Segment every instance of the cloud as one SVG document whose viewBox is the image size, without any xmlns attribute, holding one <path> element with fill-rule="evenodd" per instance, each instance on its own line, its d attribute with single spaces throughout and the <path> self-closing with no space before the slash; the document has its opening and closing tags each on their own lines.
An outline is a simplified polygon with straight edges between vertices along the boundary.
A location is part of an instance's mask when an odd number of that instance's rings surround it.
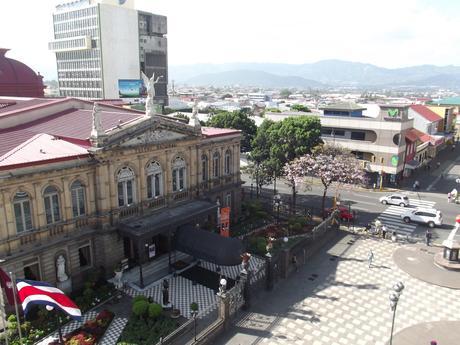
<svg viewBox="0 0 460 345">
<path fill-rule="evenodd" d="M 168 0 L 136 0 L 138 8 L 168 16 L 168 44 L 170 64 L 242 62 L 265 62 L 306 63 L 330 58 L 372 63 L 385 67 L 395 67 L 419 64 L 457 64 L 460 53 L 460 33 L 457 16 L 460 6 L 445 0 L 387 0 L 383 2 L 364 0 L 328 0 L 316 1 L 286 0 L 282 1 L 266 0 L 235 0 L 228 2 L 209 0 L 190 1 Z M 22 61 L 46 76 L 56 74 L 54 56 L 47 48 L 47 43 L 52 37 L 52 22 L 51 13 L 56 0 L 16 0 L 2 4 L 0 15 L 0 31 L 2 35 L 1 45 L 12 49 L 8 56 Z"/>
</svg>

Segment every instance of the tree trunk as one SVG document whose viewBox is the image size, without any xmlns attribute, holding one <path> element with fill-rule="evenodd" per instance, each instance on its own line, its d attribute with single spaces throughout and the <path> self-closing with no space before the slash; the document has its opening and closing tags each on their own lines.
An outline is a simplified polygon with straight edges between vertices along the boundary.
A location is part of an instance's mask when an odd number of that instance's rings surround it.
<svg viewBox="0 0 460 345">
<path fill-rule="evenodd" d="M 322 201 L 322 206 L 321 210 L 322 210 L 323 219 L 325 219 L 326 218 L 325 213 L 325 200 L 327 192 L 328 187 L 326 186 L 324 186 L 324 189 Z"/>
<path fill-rule="evenodd" d="M 296 212 L 296 188 L 294 182 L 292 185 L 292 214 L 295 214 Z"/>
</svg>

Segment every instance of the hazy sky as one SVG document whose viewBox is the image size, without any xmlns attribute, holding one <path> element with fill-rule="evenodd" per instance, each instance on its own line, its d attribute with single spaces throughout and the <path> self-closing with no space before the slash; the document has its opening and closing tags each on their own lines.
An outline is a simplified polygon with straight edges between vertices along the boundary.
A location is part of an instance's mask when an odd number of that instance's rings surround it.
<svg viewBox="0 0 460 345">
<path fill-rule="evenodd" d="M 169 61 L 170 65 L 200 63 L 251 62 L 307 63 L 325 59 L 338 59 L 370 63 L 385 67 L 398 67 L 422 64 L 446 65 L 451 64 L 460 65 L 460 0 L 291 0 L 236 0 L 230 1 L 208 0 L 136 0 L 136 8 L 168 16 L 168 33 Z M 52 37 L 52 10 L 57 0 L 0 0 L 0 47 L 13 49 L 6 55 L 24 62 L 49 79 L 56 76 L 55 56 L 47 50 L 47 43 Z"/>
</svg>

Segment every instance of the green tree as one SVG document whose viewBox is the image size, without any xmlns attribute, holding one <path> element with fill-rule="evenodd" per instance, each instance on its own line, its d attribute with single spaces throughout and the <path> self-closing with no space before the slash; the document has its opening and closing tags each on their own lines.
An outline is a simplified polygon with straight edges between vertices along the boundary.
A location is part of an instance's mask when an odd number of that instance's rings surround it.
<svg viewBox="0 0 460 345">
<path fill-rule="evenodd" d="M 280 122 L 277 122 L 273 125 L 269 127 L 268 134 L 268 142 L 270 146 L 270 159 L 274 165 L 278 176 L 285 164 L 300 156 L 311 152 L 312 149 L 321 143 L 321 124 L 318 116 L 296 116 L 294 117 L 289 117 Z"/>
<path fill-rule="evenodd" d="M 285 164 L 307 153 L 311 153 L 314 148 L 321 143 L 321 126 L 319 118 L 315 116 L 297 116 L 293 117 L 289 117 L 280 122 L 274 122 L 266 119 L 259 128 L 256 136 L 253 142 L 253 149 L 249 157 L 256 165 L 262 166 L 267 170 L 263 173 L 274 177 L 275 188 L 276 190 L 276 177 L 287 174 L 283 169 Z M 291 184 L 294 203 L 296 192 L 295 185 Z"/>
<path fill-rule="evenodd" d="M 206 126 L 221 128 L 229 128 L 241 130 L 243 135 L 243 138 L 241 142 L 241 152 L 246 152 L 251 151 L 251 142 L 256 134 L 257 130 L 254 120 L 249 117 L 250 111 L 245 109 L 241 110 L 232 112 L 222 111 L 214 115 L 207 121 Z"/>
<path fill-rule="evenodd" d="M 294 110 L 304 112 L 311 112 L 311 110 L 306 106 L 299 104 L 295 104 L 291 106 L 291 109 Z"/>
<path fill-rule="evenodd" d="M 249 162 L 249 164 L 241 169 L 241 171 L 249 175 L 251 179 L 256 181 L 256 196 L 259 197 L 260 192 L 263 186 L 271 183 L 273 179 L 273 170 L 269 164 Z"/>
<path fill-rule="evenodd" d="M 292 93 L 289 89 L 282 89 L 280 92 L 280 96 L 284 98 L 288 98 Z"/>
<path fill-rule="evenodd" d="M 176 118 L 183 119 L 185 123 L 187 123 L 188 124 L 190 120 L 189 117 L 179 112 L 180 113 L 178 113 L 172 117 Z"/>
</svg>

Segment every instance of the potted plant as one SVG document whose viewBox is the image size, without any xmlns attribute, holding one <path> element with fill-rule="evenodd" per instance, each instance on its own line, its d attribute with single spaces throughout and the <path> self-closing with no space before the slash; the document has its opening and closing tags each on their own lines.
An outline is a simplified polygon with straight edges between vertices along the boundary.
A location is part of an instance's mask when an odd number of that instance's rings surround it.
<svg viewBox="0 0 460 345">
<path fill-rule="evenodd" d="M 180 310 L 176 308 L 174 308 L 174 305 L 171 311 L 171 318 L 176 319 L 180 317 Z"/>
</svg>

